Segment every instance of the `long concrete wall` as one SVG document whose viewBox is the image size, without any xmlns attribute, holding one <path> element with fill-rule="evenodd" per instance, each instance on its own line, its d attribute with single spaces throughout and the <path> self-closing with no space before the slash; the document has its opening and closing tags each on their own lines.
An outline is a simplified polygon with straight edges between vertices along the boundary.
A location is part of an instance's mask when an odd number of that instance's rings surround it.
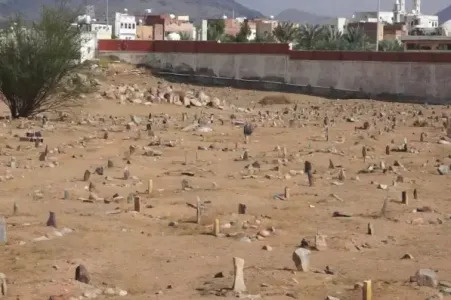
<svg viewBox="0 0 451 300">
<path fill-rule="evenodd" d="M 111 51 L 101 51 L 99 55 L 113 55 L 124 61 L 135 64 L 147 65 L 157 72 L 164 74 L 170 73 L 184 75 L 189 75 L 189 79 L 195 79 L 217 83 L 230 84 L 239 82 L 240 87 L 266 88 L 273 83 L 277 83 L 277 89 L 325 95 L 333 97 L 366 97 L 434 103 L 451 104 L 451 62 L 397 61 L 373 61 L 363 60 L 305 59 L 293 57 L 286 53 L 221 53 L 147 52 Z"/>
</svg>

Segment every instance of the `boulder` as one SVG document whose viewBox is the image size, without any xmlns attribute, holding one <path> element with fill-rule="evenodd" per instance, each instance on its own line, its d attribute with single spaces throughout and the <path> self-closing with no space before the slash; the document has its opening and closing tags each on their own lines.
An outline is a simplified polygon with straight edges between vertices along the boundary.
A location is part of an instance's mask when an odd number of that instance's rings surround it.
<svg viewBox="0 0 451 300">
<path fill-rule="evenodd" d="M 292 258 L 295 264 L 296 268 L 300 271 L 307 272 L 309 271 L 310 263 L 310 254 L 311 252 L 307 249 L 301 248 L 297 248 L 293 253 Z"/>
<path fill-rule="evenodd" d="M 448 165 L 440 165 L 437 170 L 438 170 L 439 174 L 442 175 L 446 175 L 450 173 L 450 166 Z"/>
<path fill-rule="evenodd" d="M 421 269 L 417 271 L 415 275 L 410 278 L 411 283 L 412 282 L 416 282 L 420 286 L 425 286 L 432 287 L 434 288 L 438 286 L 438 281 L 436 272 L 430 269 Z"/>
</svg>

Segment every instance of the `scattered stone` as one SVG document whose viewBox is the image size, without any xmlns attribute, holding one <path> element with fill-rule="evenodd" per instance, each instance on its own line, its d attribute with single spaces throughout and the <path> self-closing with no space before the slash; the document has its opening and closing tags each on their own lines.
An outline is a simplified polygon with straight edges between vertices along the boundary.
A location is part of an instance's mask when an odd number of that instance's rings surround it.
<svg viewBox="0 0 451 300">
<path fill-rule="evenodd" d="M 55 227 L 55 228 L 57 227 L 56 222 L 56 216 L 54 212 L 49 212 L 49 217 L 46 224 L 48 226 Z"/>
<path fill-rule="evenodd" d="M 263 230 L 259 231 L 258 235 L 262 237 L 269 237 L 271 235 L 270 231 L 266 230 Z"/>
<path fill-rule="evenodd" d="M 238 214 L 246 214 L 247 208 L 248 207 L 244 204 L 240 203 L 238 206 Z"/>
<path fill-rule="evenodd" d="M 438 170 L 439 174 L 442 175 L 446 175 L 450 173 L 450 166 L 448 165 L 440 165 L 437 170 Z"/>
<path fill-rule="evenodd" d="M 295 264 L 296 268 L 300 271 L 307 272 L 309 271 L 310 263 L 310 250 L 303 248 L 299 248 L 293 252 L 292 258 Z"/>
<path fill-rule="evenodd" d="M 323 251 L 327 250 L 327 247 L 326 236 L 318 234 L 315 237 L 315 249 L 318 251 Z"/>
<path fill-rule="evenodd" d="M 7 295 L 7 290 L 6 275 L 4 273 L 0 273 L 0 296 L 2 297 L 6 297 Z"/>
<path fill-rule="evenodd" d="M 7 243 L 7 225 L 4 217 L 0 217 L 0 245 L 3 244 Z"/>
<path fill-rule="evenodd" d="M 401 258 L 401 259 L 406 260 L 411 260 L 415 258 L 411 255 L 411 254 L 408 253 L 404 254 Z"/>
<path fill-rule="evenodd" d="M 341 300 L 339 298 L 331 296 L 327 296 L 325 300 Z"/>
<path fill-rule="evenodd" d="M 215 274 L 214 277 L 215 278 L 224 278 L 224 276 L 223 272 L 219 272 Z"/>
<path fill-rule="evenodd" d="M 442 300 L 444 299 L 442 294 L 438 293 L 440 294 L 433 295 L 425 299 L 428 300 Z"/>
<path fill-rule="evenodd" d="M 90 277 L 88 272 L 84 265 L 78 265 L 75 272 L 75 280 L 82 282 L 86 284 L 89 284 L 90 280 Z"/>
<path fill-rule="evenodd" d="M 264 250 L 268 251 L 272 251 L 274 249 L 269 245 L 265 245 L 261 248 Z"/>
<path fill-rule="evenodd" d="M 416 282 L 420 286 L 425 286 L 432 287 L 434 288 L 438 286 L 438 281 L 436 272 L 430 269 L 421 269 L 417 271 L 415 275 L 410 278 L 411 283 L 412 282 Z"/>
</svg>

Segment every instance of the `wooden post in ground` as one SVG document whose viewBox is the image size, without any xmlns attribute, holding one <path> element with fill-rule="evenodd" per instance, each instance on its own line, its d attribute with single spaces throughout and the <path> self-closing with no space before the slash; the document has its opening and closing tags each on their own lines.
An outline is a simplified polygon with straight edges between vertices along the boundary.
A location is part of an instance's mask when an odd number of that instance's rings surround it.
<svg viewBox="0 0 451 300">
<path fill-rule="evenodd" d="M 372 284 L 371 280 L 367 280 L 363 282 L 363 287 L 362 292 L 363 290 L 362 300 L 372 300 Z"/>
</svg>

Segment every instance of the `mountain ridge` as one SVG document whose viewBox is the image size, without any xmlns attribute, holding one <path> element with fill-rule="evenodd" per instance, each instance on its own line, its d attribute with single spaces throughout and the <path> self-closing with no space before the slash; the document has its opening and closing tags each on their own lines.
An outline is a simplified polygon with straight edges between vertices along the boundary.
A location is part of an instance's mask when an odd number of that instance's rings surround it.
<svg viewBox="0 0 451 300">
<path fill-rule="evenodd" d="M 152 14 L 166 14 L 189 15 L 191 19 L 197 20 L 209 18 L 219 18 L 225 15 L 232 16 L 232 14 L 251 18 L 264 16 L 259 11 L 248 8 L 238 3 L 234 0 L 109 0 L 109 11 L 110 21 L 115 12 L 122 12 L 126 7 L 131 14 L 144 14 L 145 9 L 152 9 Z M 27 19 L 35 20 L 39 17 L 40 11 L 43 5 L 52 5 L 56 0 L 0 0 L 0 17 L 7 18 L 20 13 Z M 105 0 L 90 0 L 86 2 L 90 5 L 95 5 L 96 11 L 96 18 L 100 21 L 104 21 L 106 8 Z M 69 2 L 73 8 L 83 9 L 84 0 L 73 0 Z"/>
<path fill-rule="evenodd" d="M 437 14 L 439 17 L 439 22 L 442 23 L 447 22 L 445 21 L 451 20 L 451 5 L 446 8 L 437 13 Z"/>
<path fill-rule="evenodd" d="M 296 9 L 286 9 L 279 13 L 275 18 L 280 21 L 299 23 L 321 24 L 325 22 L 326 20 L 330 19 L 330 17 L 322 16 L 311 13 Z"/>
</svg>

